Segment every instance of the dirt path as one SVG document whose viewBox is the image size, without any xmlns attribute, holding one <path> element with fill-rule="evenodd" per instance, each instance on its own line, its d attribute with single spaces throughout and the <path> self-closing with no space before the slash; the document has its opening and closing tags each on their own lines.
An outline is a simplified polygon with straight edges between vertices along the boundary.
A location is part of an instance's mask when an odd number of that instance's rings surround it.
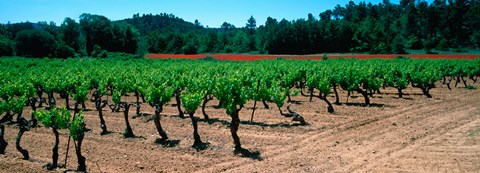
<svg viewBox="0 0 480 173">
<path fill-rule="evenodd" d="M 335 114 L 328 114 L 324 103 L 318 99 L 308 102 L 308 98 L 301 96 L 294 97 L 298 104 L 292 104 L 292 109 L 302 114 L 310 125 L 304 126 L 293 125 L 290 120 L 280 116 L 274 104 L 270 103 L 270 109 L 264 109 L 262 105 L 256 112 L 253 123 L 248 123 L 254 102 L 249 102 L 239 115 L 243 121 L 240 126 L 239 134 L 243 147 L 259 154 L 251 158 L 232 154 L 232 142 L 228 125 L 230 119 L 225 113 L 225 109 L 214 109 L 218 102 L 214 100 L 208 104 L 207 112 L 213 120 L 210 124 L 203 121 L 199 122 L 199 130 L 202 140 L 209 143 L 208 149 L 198 151 L 192 148 L 193 137 L 190 119 L 178 118 L 176 107 L 167 104 L 161 121 L 172 141 L 169 147 L 154 143 L 158 135 L 149 116 L 154 109 L 144 104 L 141 111 L 149 115 L 130 119 L 136 138 L 124 139 L 121 135 L 125 126 L 122 113 L 112 113 L 107 107 L 104 111 L 108 129 L 113 133 L 101 137 L 97 111 L 86 111 L 87 127 L 93 130 L 86 135 L 83 147 L 89 172 L 477 172 L 480 168 L 480 90 L 467 90 L 463 88 L 454 88 L 450 91 L 438 83 L 438 87 L 432 90 L 433 99 L 429 99 L 421 95 L 418 89 L 407 89 L 405 98 L 398 98 L 394 89 L 383 90 L 372 99 L 374 106 L 364 107 L 356 103 L 364 102 L 362 97 L 349 98 L 350 104 L 346 104 L 346 92 L 340 92 L 341 105 L 335 105 Z M 45 172 L 43 165 L 51 161 L 51 150 L 54 138 L 51 129 L 37 128 L 25 134 L 21 145 L 30 152 L 32 160 L 22 160 L 20 154 L 14 149 L 14 141 L 18 129 L 14 126 L 6 126 L 6 138 L 9 143 L 6 155 L 0 155 L 0 172 Z M 62 131 L 60 146 L 60 163 L 64 162 L 67 139 L 67 131 Z M 76 168 L 76 158 L 72 149 L 68 158 L 67 170 L 71 170 Z M 195 115 L 203 119 L 200 109 Z M 135 110 L 131 108 L 130 117 L 134 115 Z M 93 108 L 93 104 L 89 102 L 86 107 Z M 29 118 L 30 111 L 26 109 L 25 114 Z M 63 100 L 58 100 L 60 106 Z"/>
</svg>

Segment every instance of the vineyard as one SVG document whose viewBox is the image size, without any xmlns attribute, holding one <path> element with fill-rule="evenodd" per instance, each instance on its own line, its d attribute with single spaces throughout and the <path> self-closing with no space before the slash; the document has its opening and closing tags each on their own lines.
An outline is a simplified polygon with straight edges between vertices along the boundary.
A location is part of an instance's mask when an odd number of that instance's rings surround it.
<svg viewBox="0 0 480 173">
<path fill-rule="evenodd" d="M 76 170 L 92 172 L 215 172 L 228 171 L 237 172 L 270 170 L 284 171 L 319 172 L 331 170 L 336 172 L 367 171 L 398 171 L 419 170 L 408 166 L 416 162 L 425 171 L 457 170 L 469 172 L 480 169 L 475 161 L 479 159 L 478 141 L 480 123 L 478 81 L 480 74 L 480 59 L 465 60 L 447 59 L 416 59 L 404 58 L 359 60 L 355 59 L 301 60 L 218 61 L 210 59 L 196 60 L 174 59 L 132 59 L 124 60 L 102 59 L 43 59 L 1 58 L 0 63 L 0 155 L 0 169 L 10 172 L 41 171 L 47 169 Z M 429 160 L 428 155 L 415 155 L 416 149 L 433 151 L 432 142 L 460 153 L 453 164 L 451 160 L 441 160 L 437 163 L 419 163 L 414 160 Z M 466 142 L 449 146 L 444 141 L 463 133 Z M 469 144 L 457 150 L 451 146 Z M 464 166 L 458 169 L 456 162 Z M 400 158 L 404 158 L 402 162 L 395 162 Z M 445 167 L 436 170 L 440 164 Z M 272 162 L 277 166 L 268 167 Z"/>
<path fill-rule="evenodd" d="M 344 58 L 367 59 L 377 58 L 378 59 L 394 59 L 401 56 L 416 59 L 470 59 L 472 60 L 480 57 L 480 54 L 324 54 L 302 55 L 284 55 L 252 54 L 192 54 L 188 55 L 178 54 L 148 54 L 145 58 L 156 59 L 169 59 L 167 58 L 176 59 L 203 59 L 206 57 L 212 57 L 219 60 L 249 61 L 260 60 L 274 60 L 280 58 L 284 59 L 307 60 L 321 60 L 331 58 L 335 59 Z"/>
</svg>

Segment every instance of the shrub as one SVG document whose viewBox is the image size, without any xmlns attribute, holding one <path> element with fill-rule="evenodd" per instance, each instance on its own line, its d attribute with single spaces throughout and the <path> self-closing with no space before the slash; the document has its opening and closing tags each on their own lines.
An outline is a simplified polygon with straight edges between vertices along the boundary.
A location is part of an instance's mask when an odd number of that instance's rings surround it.
<svg viewBox="0 0 480 173">
<path fill-rule="evenodd" d="M 196 45 L 194 43 L 190 42 L 186 44 L 182 49 L 183 49 L 183 53 L 186 54 L 196 54 L 198 53 L 198 49 Z"/>
<path fill-rule="evenodd" d="M 418 50 L 423 48 L 424 46 L 424 45 L 420 39 L 417 39 L 419 38 L 415 36 L 411 36 L 408 38 L 407 45 L 408 48 Z"/>
<path fill-rule="evenodd" d="M 108 57 L 108 53 L 107 51 L 102 49 L 99 45 L 95 45 L 91 54 L 92 57 L 101 58 L 106 58 Z"/>
<path fill-rule="evenodd" d="M 322 59 L 323 60 L 328 60 L 329 59 L 327 55 L 325 54 L 323 54 Z"/>
<path fill-rule="evenodd" d="M 13 56 L 14 54 L 14 42 L 11 40 L 5 37 L 0 35 L 0 56 Z"/>
<path fill-rule="evenodd" d="M 400 60 L 404 60 L 411 59 L 410 57 L 402 56 L 398 56 L 394 59 Z"/>
<path fill-rule="evenodd" d="M 108 52 L 106 50 L 102 50 L 97 56 L 97 58 L 107 58 L 108 56 Z"/>
<path fill-rule="evenodd" d="M 68 58 L 75 57 L 75 53 L 74 49 L 62 42 L 63 43 L 58 43 L 57 46 L 55 53 L 57 58 Z"/>
<path fill-rule="evenodd" d="M 447 39 L 446 38 L 442 38 L 438 44 L 437 47 L 438 50 L 447 51 L 449 50 L 449 43 Z"/>
<path fill-rule="evenodd" d="M 476 90 L 477 89 L 474 85 L 468 84 L 466 87 L 466 89 L 471 90 Z"/>
<path fill-rule="evenodd" d="M 217 59 L 211 56 L 207 56 L 205 57 L 199 60 L 210 61 L 217 61 Z"/>
<path fill-rule="evenodd" d="M 393 40 L 393 42 L 391 46 L 392 46 L 391 48 L 393 51 L 393 53 L 400 54 L 404 54 L 406 53 L 405 48 L 405 42 L 406 42 L 403 36 L 397 35 Z"/>
<path fill-rule="evenodd" d="M 427 54 L 439 54 L 431 51 L 433 50 L 431 49 L 435 48 L 435 44 L 434 40 L 430 39 L 426 39 L 428 40 L 424 40 L 423 42 L 425 50 Z"/>
</svg>

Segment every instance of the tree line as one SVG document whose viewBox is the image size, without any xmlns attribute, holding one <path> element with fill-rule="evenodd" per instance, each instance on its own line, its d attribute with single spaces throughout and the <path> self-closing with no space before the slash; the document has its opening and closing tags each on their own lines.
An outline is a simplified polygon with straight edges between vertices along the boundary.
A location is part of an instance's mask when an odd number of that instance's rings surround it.
<svg viewBox="0 0 480 173">
<path fill-rule="evenodd" d="M 111 21 L 105 16 L 90 14 L 82 14 L 78 22 L 70 18 L 66 18 L 59 26 L 52 22 L 0 24 L 0 56 L 55 57 L 80 57 L 84 56 L 105 57 L 108 52 L 123 52 L 132 54 L 157 53 L 193 54 L 200 53 L 254 53 L 285 54 L 340 53 L 350 52 L 369 53 L 405 53 L 406 49 L 423 49 L 428 53 L 433 53 L 433 49 L 462 51 L 468 48 L 479 49 L 480 43 L 480 0 L 435 0 L 431 3 L 421 0 L 401 0 L 399 4 L 392 3 L 386 0 L 381 3 L 374 4 L 363 2 L 357 4 L 351 1 L 344 6 L 338 5 L 332 9 L 322 12 L 317 16 L 309 14 L 304 18 L 291 21 L 284 19 L 280 20 L 268 17 L 264 25 L 257 26 L 256 19 L 252 16 L 246 20 L 245 26 L 238 27 L 226 22 L 216 28 L 205 27 L 197 19 L 193 24 L 171 14 L 134 14 L 132 18 L 116 21 Z"/>
</svg>

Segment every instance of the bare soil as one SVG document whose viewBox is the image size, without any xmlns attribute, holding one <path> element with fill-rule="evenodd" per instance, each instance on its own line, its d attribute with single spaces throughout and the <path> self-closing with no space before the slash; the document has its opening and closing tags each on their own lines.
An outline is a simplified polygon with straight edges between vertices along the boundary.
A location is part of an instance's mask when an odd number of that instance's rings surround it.
<svg viewBox="0 0 480 173">
<path fill-rule="evenodd" d="M 309 124 L 304 126 L 297 124 L 290 119 L 281 116 L 275 104 L 269 103 L 271 109 L 266 109 L 258 102 L 253 123 L 249 122 L 254 101 L 250 101 L 240 113 L 241 121 L 239 134 L 243 147 L 249 150 L 252 154 L 246 157 L 232 152 L 233 144 L 229 128 L 230 117 L 226 114 L 224 109 L 216 109 L 217 100 L 210 101 L 206 111 L 213 121 L 199 121 L 199 132 L 202 140 L 209 145 L 204 149 L 198 150 L 191 147 L 193 143 L 193 129 L 189 118 L 179 118 L 174 98 L 162 113 L 161 122 L 170 137 L 169 143 L 163 145 L 155 142 L 159 137 L 154 124 L 150 119 L 155 110 L 144 102 L 140 110 L 144 115 L 135 118 L 135 107 L 130 108 L 130 121 L 134 134 L 138 137 L 125 139 L 121 136 L 125 126 L 123 112 L 113 112 L 108 108 L 103 108 L 108 130 L 113 133 L 101 136 L 98 115 L 92 102 L 87 101 L 86 122 L 91 131 L 86 134 L 83 146 L 83 153 L 87 160 L 87 172 L 255 172 L 476 172 L 480 170 L 480 90 L 467 90 L 463 86 L 449 90 L 438 82 L 437 87 L 431 90 L 432 99 L 421 95 L 420 89 L 410 87 L 406 89 L 404 98 L 398 98 L 396 90 L 390 87 L 371 98 L 372 106 L 363 106 L 363 96 L 357 93 L 346 102 L 346 91 L 340 91 L 341 105 L 334 105 L 335 113 L 331 114 L 327 113 L 326 104 L 316 97 L 311 103 L 308 98 L 300 95 L 293 97 L 292 109 L 301 114 Z M 22 160 L 22 156 L 15 148 L 15 139 L 18 129 L 15 125 L 7 125 L 5 138 L 9 144 L 5 155 L 0 155 L 0 172 L 48 172 L 43 166 L 50 162 L 54 140 L 53 130 L 42 127 L 32 129 L 24 134 L 21 145 L 30 152 L 31 160 Z M 58 168 L 55 172 L 71 171 L 76 169 L 77 164 L 73 144 L 71 144 L 66 168 Z M 64 164 L 68 137 L 68 130 L 61 130 L 60 153 L 59 162 Z M 65 101 L 57 96 L 57 106 L 64 106 Z M 204 119 L 200 108 L 194 115 L 200 119 Z M 31 109 L 26 109 L 24 113 L 25 117 L 30 118 Z M 130 101 L 135 101 L 133 95 L 121 98 Z M 335 98 L 330 95 L 329 100 L 333 102 Z M 478 88 L 480 84 L 473 84 Z"/>
</svg>

